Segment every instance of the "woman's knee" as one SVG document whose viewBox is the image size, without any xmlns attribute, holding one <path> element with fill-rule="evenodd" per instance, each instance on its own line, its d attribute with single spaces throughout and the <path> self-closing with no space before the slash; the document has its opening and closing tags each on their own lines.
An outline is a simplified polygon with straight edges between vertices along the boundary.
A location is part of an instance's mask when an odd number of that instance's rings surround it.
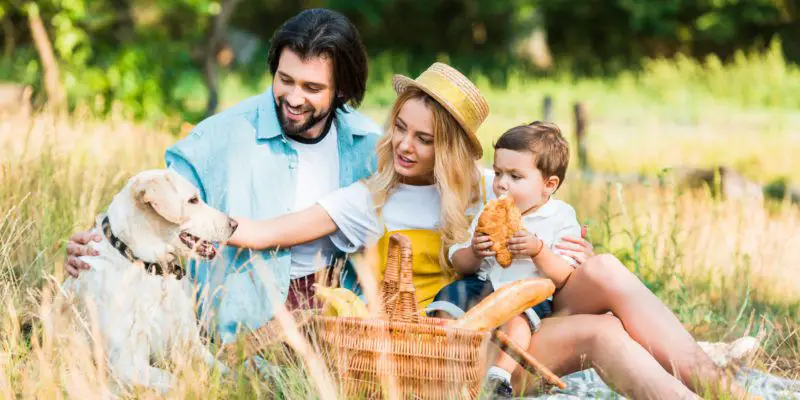
<svg viewBox="0 0 800 400">
<path fill-rule="evenodd" d="M 615 292 L 624 291 L 641 285 L 641 281 L 632 273 L 614 256 L 610 254 L 602 254 L 588 259 L 576 272 L 581 274 L 586 279 L 590 281 L 596 286 L 602 289 Z"/>
</svg>

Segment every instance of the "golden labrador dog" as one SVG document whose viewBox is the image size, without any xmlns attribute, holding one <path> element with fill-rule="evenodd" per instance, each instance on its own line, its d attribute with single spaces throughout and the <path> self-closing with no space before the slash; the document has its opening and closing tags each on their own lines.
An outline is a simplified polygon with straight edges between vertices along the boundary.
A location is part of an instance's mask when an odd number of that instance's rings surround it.
<svg viewBox="0 0 800 400">
<path fill-rule="evenodd" d="M 152 170 L 136 174 L 113 199 L 105 214 L 98 216 L 95 229 L 102 234 L 102 241 L 90 244 L 99 252 L 99 256 L 81 258 L 93 268 L 81 273 L 78 278 L 68 278 L 62 286 L 66 295 L 72 295 L 81 314 L 99 328 L 110 369 L 121 383 L 128 385 L 141 385 L 166 392 L 174 380 L 168 372 L 152 365 L 151 360 L 169 360 L 176 355 L 200 358 L 225 372 L 225 367 L 215 359 L 201 342 L 195 313 L 193 287 L 185 275 L 182 259 L 188 255 L 210 259 L 216 256 L 217 250 L 212 242 L 223 242 L 231 236 L 237 224 L 226 215 L 204 203 L 199 197 L 198 189 L 172 170 Z"/>
</svg>

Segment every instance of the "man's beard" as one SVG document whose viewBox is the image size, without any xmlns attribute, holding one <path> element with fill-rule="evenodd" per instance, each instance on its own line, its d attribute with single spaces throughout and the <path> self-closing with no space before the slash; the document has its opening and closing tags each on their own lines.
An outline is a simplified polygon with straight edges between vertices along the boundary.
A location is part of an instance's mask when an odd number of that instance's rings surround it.
<svg viewBox="0 0 800 400">
<path fill-rule="evenodd" d="M 325 120 L 330 115 L 332 107 L 316 115 L 316 110 L 310 106 L 303 106 L 301 112 L 311 114 L 307 121 L 299 124 L 293 122 L 286 119 L 284 115 L 284 106 L 286 102 L 284 97 L 280 97 L 276 102 L 276 106 L 278 118 L 281 128 L 286 135 L 291 136 L 300 136 L 321 121 Z"/>
</svg>

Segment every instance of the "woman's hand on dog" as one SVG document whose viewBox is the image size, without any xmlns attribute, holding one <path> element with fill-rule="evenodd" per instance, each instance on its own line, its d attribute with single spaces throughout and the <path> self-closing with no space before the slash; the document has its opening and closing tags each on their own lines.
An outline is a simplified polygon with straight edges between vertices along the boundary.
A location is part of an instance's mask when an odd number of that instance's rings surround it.
<svg viewBox="0 0 800 400">
<path fill-rule="evenodd" d="M 78 232 L 72 235 L 68 242 L 66 250 L 67 256 L 64 267 L 68 274 L 77 279 L 81 271 L 90 270 L 90 265 L 80 260 L 81 256 L 98 256 L 99 252 L 87 245 L 92 241 L 98 242 L 101 241 L 100 233 L 90 232 Z"/>
</svg>

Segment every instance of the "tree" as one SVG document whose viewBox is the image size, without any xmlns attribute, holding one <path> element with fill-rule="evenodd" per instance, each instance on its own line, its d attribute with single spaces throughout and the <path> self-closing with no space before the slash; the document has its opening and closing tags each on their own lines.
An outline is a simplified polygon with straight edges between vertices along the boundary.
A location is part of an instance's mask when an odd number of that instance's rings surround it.
<svg viewBox="0 0 800 400">
<path fill-rule="evenodd" d="M 53 51 L 52 45 L 39 13 L 39 7 L 34 3 L 28 3 L 26 6 L 30 27 L 31 33 L 43 67 L 45 86 L 48 98 L 48 103 L 52 111 L 61 114 L 66 110 L 65 95 L 61 81 L 58 63 Z"/>
</svg>

